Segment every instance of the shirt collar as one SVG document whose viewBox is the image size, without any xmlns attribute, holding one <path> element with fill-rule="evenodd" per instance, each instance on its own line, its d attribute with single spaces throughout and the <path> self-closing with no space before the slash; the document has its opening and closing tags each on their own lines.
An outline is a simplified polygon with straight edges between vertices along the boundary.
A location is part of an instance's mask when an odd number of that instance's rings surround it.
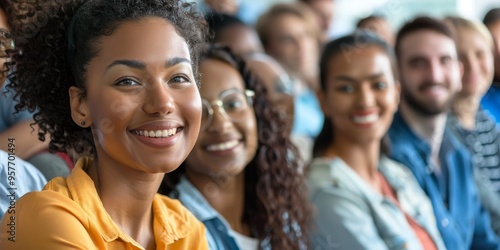
<svg viewBox="0 0 500 250">
<path fill-rule="evenodd" d="M 198 190 L 197 188 L 193 186 L 191 182 L 184 176 L 176 186 L 176 188 L 180 195 L 179 199 L 183 204 L 189 210 L 194 214 L 197 219 L 203 222 L 207 221 L 214 218 L 221 218 L 224 222 L 224 218 L 215 210 Z"/>
<path fill-rule="evenodd" d="M 68 189 L 72 199 L 79 204 L 89 218 L 97 228 L 105 241 L 110 242 L 120 238 L 141 248 L 132 238 L 124 233 L 115 223 L 106 211 L 98 195 L 93 181 L 86 172 L 92 164 L 92 159 L 85 157 L 79 159 L 67 180 Z M 157 240 L 157 244 L 169 244 L 179 239 L 185 238 L 191 230 L 187 221 L 180 215 L 183 211 L 176 211 L 176 208 L 182 208 L 181 204 L 173 204 L 169 207 L 166 203 L 170 202 L 174 203 L 179 201 L 165 201 L 169 198 L 156 194 L 153 200 L 152 206 L 154 219 L 154 233 Z"/>
</svg>

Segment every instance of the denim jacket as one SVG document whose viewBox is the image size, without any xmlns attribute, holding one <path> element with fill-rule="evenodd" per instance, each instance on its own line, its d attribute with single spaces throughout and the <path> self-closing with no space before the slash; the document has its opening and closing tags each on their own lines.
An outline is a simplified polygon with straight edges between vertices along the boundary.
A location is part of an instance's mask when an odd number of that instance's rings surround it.
<svg viewBox="0 0 500 250">
<path fill-rule="evenodd" d="M 350 167 L 339 158 L 332 159 L 318 158 L 312 161 L 308 182 L 311 194 L 311 199 L 316 209 L 316 224 L 318 231 L 313 233 L 312 242 L 314 249 L 346 249 L 350 250 L 365 249 L 407 249 L 418 250 L 423 249 L 418 238 L 409 224 L 403 212 L 394 202 L 375 191 Z M 394 189 L 402 209 L 424 229 L 425 229 L 436 245 L 437 249 L 446 249 L 437 228 L 430 201 L 421 189 L 411 173 L 405 167 L 383 156 L 379 163 L 379 170 L 386 179 L 390 186 Z"/>
<path fill-rule="evenodd" d="M 440 151 L 440 156 L 443 168 L 442 172 L 446 172 L 445 185 L 440 185 L 438 176 L 434 172 L 434 168 L 430 162 L 431 146 L 416 135 L 407 124 L 399 112 L 397 112 L 388 133 L 391 140 L 391 157 L 407 166 L 413 173 L 418 182 L 430 199 L 432 203 L 439 230 L 447 248 L 455 250 L 476 249 L 500 249 L 500 241 L 491 228 L 490 217 L 481 204 L 479 200 L 477 188 L 474 182 L 470 155 L 467 150 L 450 132 L 446 127 Z"/>
</svg>

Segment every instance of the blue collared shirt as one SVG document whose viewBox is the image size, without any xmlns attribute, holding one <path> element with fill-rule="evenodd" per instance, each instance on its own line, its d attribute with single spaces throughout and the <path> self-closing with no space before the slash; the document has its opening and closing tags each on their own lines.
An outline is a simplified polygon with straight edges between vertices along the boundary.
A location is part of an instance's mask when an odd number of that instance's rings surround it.
<svg viewBox="0 0 500 250">
<path fill-rule="evenodd" d="M 437 175 L 430 161 L 431 150 L 430 145 L 416 135 L 410 128 L 398 111 L 395 115 L 391 128 L 388 133 L 391 140 L 391 157 L 407 166 L 412 171 L 421 187 L 429 197 L 432 203 L 439 230 L 447 248 L 456 250 L 475 249 L 500 249 L 500 241 L 491 228 L 490 217 L 479 201 L 477 189 L 474 182 L 470 155 L 465 147 L 446 129 L 443 137 L 443 141 L 440 151 L 441 168 L 445 170 L 446 175 Z"/>
<path fill-rule="evenodd" d="M 492 85 L 489 89 L 487 93 L 482 97 L 481 104 L 482 108 L 488 111 L 490 115 L 492 115 L 495 119 L 498 125 L 500 122 L 500 86 L 496 86 Z"/>
<path fill-rule="evenodd" d="M 207 229 L 206 232 L 207 240 L 209 244 L 209 248 L 213 250 L 238 250 L 239 248 L 233 236 L 231 235 L 229 223 L 214 209 L 197 189 L 184 177 L 183 177 L 177 185 L 176 188 L 179 193 L 179 199 L 187 209 L 191 211 L 195 217 L 203 223 Z"/>
</svg>

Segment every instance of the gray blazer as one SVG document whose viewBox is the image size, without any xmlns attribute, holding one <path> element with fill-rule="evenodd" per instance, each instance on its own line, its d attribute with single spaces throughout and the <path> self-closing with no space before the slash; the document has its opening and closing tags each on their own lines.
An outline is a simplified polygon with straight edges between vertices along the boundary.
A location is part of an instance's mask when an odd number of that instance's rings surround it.
<svg viewBox="0 0 500 250">
<path fill-rule="evenodd" d="M 372 189 L 357 173 L 339 158 L 332 159 L 316 158 L 311 164 L 308 180 L 311 201 L 315 207 L 315 215 L 316 229 L 312 234 L 312 241 L 313 249 L 346 249 L 350 250 L 363 249 L 400 249 L 423 250 L 421 244 L 407 221 L 403 212 L 391 201 Z M 379 170 L 394 190 L 402 209 L 429 233 L 438 249 L 446 249 L 438 230 L 431 203 L 418 184 L 411 172 L 404 166 L 386 157 L 380 157 Z"/>
</svg>

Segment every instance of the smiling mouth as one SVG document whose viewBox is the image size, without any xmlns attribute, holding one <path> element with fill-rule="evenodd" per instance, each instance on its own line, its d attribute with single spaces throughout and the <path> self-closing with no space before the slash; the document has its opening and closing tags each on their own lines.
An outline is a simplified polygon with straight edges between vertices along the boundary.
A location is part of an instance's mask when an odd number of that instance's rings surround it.
<svg viewBox="0 0 500 250">
<path fill-rule="evenodd" d="M 170 137 L 176 134 L 176 133 L 181 130 L 178 128 L 172 128 L 174 129 L 162 130 L 135 130 L 131 131 L 133 134 L 145 137 L 152 138 L 165 138 Z"/>
<path fill-rule="evenodd" d="M 379 117 L 379 115 L 375 113 L 376 114 L 372 114 L 363 116 L 355 116 L 352 118 L 353 122 L 357 123 L 358 124 L 363 124 L 375 122 Z"/>
<path fill-rule="evenodd" d="M 206 150 L 209 151 L 213 152 L 216 151 L 223 151 L 232 149 L 236 147 L 239 143 L 239 141 L 237 140 L 231 140 L 221 143 L 215 144 L 211 144 L 207 146 L 206 145 Z"/>
</svg>

